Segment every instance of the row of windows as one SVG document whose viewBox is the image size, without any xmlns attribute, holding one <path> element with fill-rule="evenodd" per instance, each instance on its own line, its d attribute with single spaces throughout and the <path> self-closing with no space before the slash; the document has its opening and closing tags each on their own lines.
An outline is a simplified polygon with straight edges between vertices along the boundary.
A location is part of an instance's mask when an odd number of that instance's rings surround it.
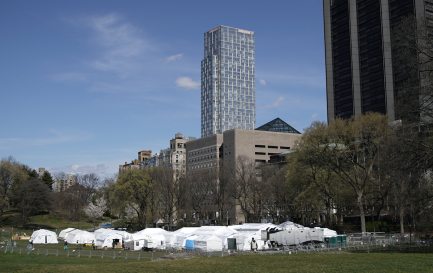
<svg viewBox="0 0 433 273">
<path fill-rule="evenodd" d="M 219 164 L 212 162 L 214 163 L 210 163 L 198 164 L 190 166 L 190 169 L 194 169 L 209 168 L 217 166 Z"/>
<path fill-rule="evenodd" d="M 217 155 L 215 154 L 211 154 L 213 155 L 197 156 L 199 157 L 189 158 L 188 160 L 189 164 L 191 162 L 200 162 L 205 160 L 209 160 L 217 158 Z"/>
<path fill-rule="evenodd" d="M 277 148 L 284 150 L 290 150 L 290 147 L 288 146 L 283 146 L 267 145 L 269 146 L 263 145 L 258 144 L 254 146 L 256 147 L 254 148 L 267 148 L 265 147 L 272 149 L 279 149 Z"/>
<path fill-rule="evenodd" d="M 216 147 L 210 147 L 202 149 L 189 152 L 188 155 L 189 156 L 201 155 L 204 154 L 214 152 L 216 151 Z"/>
</svg>

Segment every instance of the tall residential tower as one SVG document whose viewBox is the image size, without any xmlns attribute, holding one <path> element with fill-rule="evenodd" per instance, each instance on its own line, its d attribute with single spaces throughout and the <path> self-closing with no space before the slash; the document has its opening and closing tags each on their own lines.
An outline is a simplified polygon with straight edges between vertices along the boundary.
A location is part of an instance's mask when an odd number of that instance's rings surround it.
<svg viewBox="0 0 433 273">
<path fill-rule="evenodd" d="M 255 47 L 254 32 L 236 28 L 224 26 L 219 26 L 210 30 L 204 34 L 204 58 L 201 64 L 201 136 L 204 137 L 214 134 L 220 134 L 229 129 L 240 129 L 253 130 L 255 126 Z"/>
<path fill-rule="evenodd" d="M 409 61 L 403 60 L 394 43 L 396 35 L 395 31 L 404 18 L 411 17 L 418 19 L 425 18 L 432 20 L 433 16 L 433 0 L 323 0 L 325 42 L 328 121 L 338 118 L 348 118 L 370 112 L 379 112 L 387 115 L 390 120 L 401 119 L 399 93 L 403 88 L 410 74 L 400 65 Z M 411 94 L 412 100 L 417 104 L 418 94 Z M 418 57 L 415 51 L 410 58 L 416 61 Z M 420 81 L 416 79 L 418 86 Z"/>
</svg>

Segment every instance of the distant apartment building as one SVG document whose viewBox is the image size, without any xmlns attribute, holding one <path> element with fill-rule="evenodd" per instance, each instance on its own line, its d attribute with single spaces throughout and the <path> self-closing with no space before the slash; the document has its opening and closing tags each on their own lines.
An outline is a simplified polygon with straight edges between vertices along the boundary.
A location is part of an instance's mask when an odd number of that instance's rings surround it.
<svg viewBox="0 0 433 273">
<path fill-rule="evenodd" d="M 62 192 L 66 190 L 72 186 L 78 183 L 77 176 L 78 175 L 72 174 L 67 174 L 63 177 L 55 180 L 53 184 L 53 191 L 58 192 Z"/>
<path fill-rule="evenodd" d="M 41 167 L 39 167 L 37 172 L 39 177 L 41 177 L 45 174 L 46 170 L 45 168 Z"/>
<path fill-rule="evenodd" d="M 152 157 L 152 151 L 150 150 L 143 150 L 138 152 L 138 160 L 140 163 L 144 162 L 148 160 Z"/>
<path fill-rule="evenodd" d="M 254 32 L 246 30 L 225 26 L 217 26 L 204 34 L 204 58 L 201 63 L 201 136 L 206 137 L 215 134 L 220 134 L 227 130 L 235 128 L 247 130 L 253 130 L 255 126 L 256 115 L 255 108 L 255 43 Z"/>
<path fill-rule="evenodd" d="M 119 173 L 121 173 L 128 170 L 136 169 L 140 169 L 140 163 L 138 159 L 135 159 L 130 162 L 126 162 L 122 165 L 119 165 Z"/>
<path fill-rule="evenodd" d="M 271 162 L 271 158 L 277 155 L 286 154 L 296 148 L 296 144 L 301 138 L 301 133 L 279 118 L 277 118 L 253 130 L 233 129 L 226 131 L 222 134 L 216 134 L 188 142 L 186 145 L 187 159 L 187 173 L 193 175 L 212 170 L 218 172 L 222 168 L 235 175 L 234 169 L 239 160 L 252 160 L 257 168 L 262 165 Z M 239 207 L 233 203 L 232 209 L 229 213 L 230 223 L 237 223 L 244 222 L 244 217 Z"/>
<path fill-rule="evenodd" d="M 152 158 L 152 151 L 150 150 L 142 150 L 137 153 L 138 155 L 137 159 L 135 159 L 128 163 L 129 162 L 125 162 L 123 165 L 119 165 L 119 173 L 123 172 L 124 171 L 133 169 L 137 169 L 144 168 L 142 167 L 148 163 L 146 162 Z"/>
<path fill-rule="evenodd" d="M 186 171 L 186 155 L 185 144 L 189 141 L 196 138 L 190 137 L 186 137 L 180 133 L 176 133 L 174 138 L 170 139 L 170 145 L 167 149 L 162 149 L 159 154 L 152 155 L 152 150 L 143 150 L 138 152 L 138 158 L 119 166 L 119 172 L 132 169 L 144 169 L 156 167 L 164 167 L 169 168 L 173 170 L 173 174 L 175 179 L 179 179 L 183 175 L 185 175 Z"/>
<path fill-rule="evenodd" d="M 186 151 L 185 144 L 196 138 L 190 137 L 186 137 L 180 133 L 176 133 L 174 138 L 170 140 L 170 147 L 166 149 L 161 150 L 158 159 L 158 166 L 166 167 L 172 169 L 174 177 L 177 180 L 186 173 Z"/>
</svg>

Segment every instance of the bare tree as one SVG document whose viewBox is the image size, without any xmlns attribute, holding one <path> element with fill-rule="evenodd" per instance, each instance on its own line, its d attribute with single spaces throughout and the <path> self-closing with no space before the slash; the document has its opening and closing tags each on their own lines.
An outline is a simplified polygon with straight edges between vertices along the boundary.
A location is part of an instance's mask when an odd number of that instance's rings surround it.
<svg viewBox="0 0 433 273">
<path fill-rule="evenodd" d="M 170 168 L 159 167 L 151 169 L 150 174 L 154 184 L 155 195 L 155 203 L 159 212 L 160 217 L 166 219 L 170 227 L 174 222 L 178 208 L 179 191 L 179 187 L 178 182 L 174 177 L 173 170 Z"/>
<path fill-rule="evenodd" d="M 205 220 L 205 218 L 210 218 L 212 213 L 216 211 L 215 205 L 213 201 L 213 198 L 216 192 L 217 186 L 217 175 L 215 170 L 205 170 L 197 172 L 189 173 L 185 178 L 185 184 L 187 185 L 188 193 L 187 191 L 188 199 L 187 206 L 192 210 L 194 221 L 198 221 Z"/>
<path fill-rule="evenodd" d="M 252 222 L 260 221 L 262 214 L 263 204 L 266 197 L 263 190 L 265 186 L 260 176 L 258 178 L 258 171 L 256 167 L 256 163 L 251 159 L 244 156 L 240 156 L 236 159 L 234 174 L 233 178 L 231 182 L 232 190 L 231 189 L 232 196 L 240 207 L 245 217 L 245 221 Z"/>
</svg>

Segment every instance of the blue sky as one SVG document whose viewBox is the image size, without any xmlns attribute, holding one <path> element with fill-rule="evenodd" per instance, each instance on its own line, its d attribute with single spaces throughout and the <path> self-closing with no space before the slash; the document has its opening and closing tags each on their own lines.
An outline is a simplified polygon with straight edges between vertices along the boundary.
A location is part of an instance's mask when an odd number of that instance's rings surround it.
<svg viewBox="0 0 433 273">
<path fill-rule="evenodd" d="M 52 171 L 95 172 L 103 176 L 114 174 L 121 163 L 135 158 L 138 150 L 151 149 L 154 153 L 167 146 L 176 132 L 195 137 L 200 137 L 200 62 L 203 56 L 203 33 L 217 25 L 226 25 L 254 31 L 256 36 L 256 97 L 257 127 L 276 117 L 280 117 L 301 131 L 315 120 L 326 120 L 326 106 L 322 10 L 322 0 L 290 1 L 177 1 L 45 0 L 36 1 L 1 0 L 0 8 L 0 158 L 11 156 L 33 168 L 44 167 Z"/>
</svg>

